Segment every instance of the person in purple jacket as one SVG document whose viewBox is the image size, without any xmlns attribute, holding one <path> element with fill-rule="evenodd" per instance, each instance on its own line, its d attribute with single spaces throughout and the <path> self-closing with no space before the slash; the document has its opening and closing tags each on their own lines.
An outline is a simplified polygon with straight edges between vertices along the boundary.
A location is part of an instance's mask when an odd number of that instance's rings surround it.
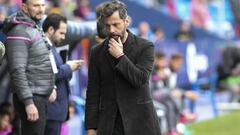
<svg viewBox="0 0 240 135">
<path fill-rule="evenodd" d="M 54 101 L 56 97 L 54 88 L 55 82 L 54 83 L 55 77 L 53 71 L 52 65 L 53 63 L 50 58 L 50 47 L 45 41 L 45 36 L 40 26 L 40 20 L 44 17 L 45 7 L 45 0 L 23 0 L 22 6 L 21 10 L 14 14 L 8 17 L 4 22 L 3 32 L 6 36 L 6 55 L 8 66 L 8 71 L 10 75 L 11 81 L 11 86 L 13 94 L 13 101 L 15 109 L 21 120 L 21 135 L 44 135 L 44 131 L 46 122 L 47 113 L 47 105 L 48 101 Z"/>
</svg>

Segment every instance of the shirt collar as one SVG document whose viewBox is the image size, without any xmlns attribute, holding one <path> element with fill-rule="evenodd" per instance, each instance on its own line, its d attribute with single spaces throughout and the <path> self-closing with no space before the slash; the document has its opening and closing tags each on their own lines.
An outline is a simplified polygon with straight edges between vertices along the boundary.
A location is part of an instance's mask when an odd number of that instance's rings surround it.
<svg viewBox="0 0 240 135">
<path fill-rule="evenodd" d="M 46 39 L 51 47 L 52 46 L 53 46 L 52 42 L 51 41 L 47 36 Z"/>
</svg>

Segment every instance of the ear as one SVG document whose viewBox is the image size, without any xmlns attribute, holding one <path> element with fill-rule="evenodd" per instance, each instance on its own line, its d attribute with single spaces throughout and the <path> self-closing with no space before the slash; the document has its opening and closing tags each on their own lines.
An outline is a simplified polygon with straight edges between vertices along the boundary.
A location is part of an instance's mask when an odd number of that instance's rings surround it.
<svg viewBox="0 0 240 135">
<path fill-rule="evenodd" d="M 25 12 L 23 13 L 27 13 L 28 12 L 26 3 L 22 3 L 22 10 Z"/>
<path fill-rule="evenodd" d="M 55 31 L 53 27 L 51 26 L 50 26 L 47 31 L 48 34 L 52 35 Z"/>
<path fill-rule="evenodd" d="M 127 18 L 125 20 L 125 25 L 128 27 L 129 26 L 131 22 L 131 19 L 128 15 Z"/>
</svg>

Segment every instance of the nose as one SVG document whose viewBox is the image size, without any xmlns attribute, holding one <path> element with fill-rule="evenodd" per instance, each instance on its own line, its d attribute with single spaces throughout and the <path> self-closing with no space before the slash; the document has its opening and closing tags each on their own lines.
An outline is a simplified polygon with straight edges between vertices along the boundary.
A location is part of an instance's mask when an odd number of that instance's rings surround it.
<svg viewBox="0 0 240 135">
<path fill-rule="evenodd" d="M 39 10 L 43 13 L 44 13 L 45 7 L 45 5 L 40 5 Z"/>
<path fill-rule="evenodd" d="M 65 35 L 63 35 L 62 38 L 62 40 L 65 40 Z"/>
<path fill-rule="evenodd" d="M 111 33 L 115 33 L 115 28 L 112 26 L 109 27 L 109 32 Z"/>
</svg>

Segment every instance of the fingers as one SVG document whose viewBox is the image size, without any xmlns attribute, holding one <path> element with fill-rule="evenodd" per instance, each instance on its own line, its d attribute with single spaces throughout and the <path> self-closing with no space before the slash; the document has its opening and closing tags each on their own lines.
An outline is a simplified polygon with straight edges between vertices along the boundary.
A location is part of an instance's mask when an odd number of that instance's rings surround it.
<svg viewBox="0 0 240 135">
<path fill-rule="evenodd" d="M 74 60 L 70 61 L 67 61 L 67 64 L 70 65 L 70 66 L 72 70 L 73 71 L 78 70 L 81 66 L 83 62 L 84 64 L 84 60 Z"/>
<path fill-rule="evenodd" d="M 81 59 L 79 60 L 75 60 L 78 65 L 82 65 L 84 62 L 85 61 Z"/>
<path fill-rule="evenodd" d="M 109 48 L 113 48 L 112 49 L 116 47 L 112 44 L 108 44 Z"/>
<path fill-rule="evenodd" d="M 118 39 L 118 44 L 119 42 L 121 46 L 122 44 L 122 42 L 120 36 Z"/>
<path fill-rule="evenodd" d="M 115 56 L 113 57 L 118 58 L 123 52 L 123 46 L 121 42 L 120 40 L 122 40 L 120 38 L 118 39 L 120 42 L 118 42 L 114 39 L 112 37 L 109 41 L 108 47 L 109 46 L 108 50 L 112 56 Z"/>
<path fill-rule="evenodd" d="M 117 44 L 115 40 L 109 40 L 109 48 L 111 44 L 112 47 L 115 47 L 116 43 Z"/>
<path fill-rule="evenodd" d="M 109 44 L 113 44 L 111 45 L 122 47 L 123 46 L 121 40 L 120 36 L 118 39 L 118 41 L 116 41 L 116 40 L 112 38 L 109 40 Z"/>
<path fill-rule="evenodd" d="M 49 102 L 54 102 L 56 100 L 57 94 L 55 89 L 54 89 L 49 97 Z"/>
<path fill-rule="evenodd" d="M 38 112 L 32 112 L 34 113 L 30 113 L 28 116 L 28 120 L 33 122 L 38 120 L 39 118 Z"/>
<path fill-rule="evenodd" d="M 115 41 L 117 43 L 111 42 L 109 40 L 109 45 L 108 43 L 109 48 L 116 49 L 121 49 L 122 51 L 123 47 L 124 46 L 122 46 Z"/>
<path fill-rule="evenodd" d="M 113 51 L 112 47 L 109 47 L 108 50 L 111 54 Z"/>
<path fill-rule="evenodd" d="M 38 120 L 39 118 L 39 114 L 37 109 L 34 104 L 31 104 L 27 106 L 26 109 L 27 119 L 30 121 L 34 122 Z"/>
</svg>

